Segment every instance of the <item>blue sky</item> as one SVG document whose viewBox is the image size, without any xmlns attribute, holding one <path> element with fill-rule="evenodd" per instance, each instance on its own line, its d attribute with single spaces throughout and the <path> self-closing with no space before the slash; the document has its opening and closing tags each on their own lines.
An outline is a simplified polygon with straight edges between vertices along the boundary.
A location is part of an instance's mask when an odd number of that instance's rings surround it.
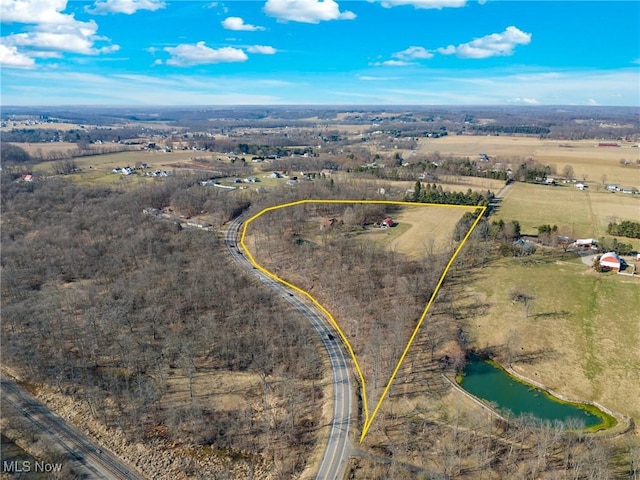
<svg viewBox="0 0 640 480">
<path fill-rule="evenodd" d="M 0 9 L 2 24 L 0 51 L 2 105 L 233 105 L 237 104 L 414 105 L 606 105 L 640 106 L 640 2 L 630 1 L 391 0 L 286 0 L 236 1 L 98 0 L 89 2 L 60 0 L 1 0 Z"/>
</svg>

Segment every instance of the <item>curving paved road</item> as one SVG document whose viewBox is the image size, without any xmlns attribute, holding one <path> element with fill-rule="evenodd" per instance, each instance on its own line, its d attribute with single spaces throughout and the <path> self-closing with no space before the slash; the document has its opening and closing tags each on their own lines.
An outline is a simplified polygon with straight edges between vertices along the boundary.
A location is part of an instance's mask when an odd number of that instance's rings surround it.
<svg viewBox="0 0 640 480">
<path fill-rule="evenodd" d="M 239 231 L 246 216 L 241 216 L 231 222 L 225 234 L 225 243 L 234 260 L 241 266 L 253 273 L 258 280 L 278 293 L 308 319 L 321 338 L 330 360 L 333 372 L 334 410 L 330 434 L 323 458 L 316 476 L 317 480 L 324 480 L 343 479 L 351 449 L 348 437 L 350 428 L 352 397 L 352 391 L 348 364 L 339 339 L 323 316 L 312 303 L 302 300 L 296 296 L 285 286 L 256 269 L 251 263 L 241 252 L 238 247 Z"/>
<path fill-rule="evenodd" d="M 85 476 L 82 478 L 100 479 L 131 480 L 144 478 L 141 475 L 122 463 L 111 454 L 103 450 L 61 418 L 56 415 L 32 395 L 2 372 L 1 385 L 2 400 L 7 402 L 29 419 L 40 434 L 46 436 L 46 441 L 57 442 L 67 453 L 67 461 L 71 462 L 73 469 Z"/>
</svg>

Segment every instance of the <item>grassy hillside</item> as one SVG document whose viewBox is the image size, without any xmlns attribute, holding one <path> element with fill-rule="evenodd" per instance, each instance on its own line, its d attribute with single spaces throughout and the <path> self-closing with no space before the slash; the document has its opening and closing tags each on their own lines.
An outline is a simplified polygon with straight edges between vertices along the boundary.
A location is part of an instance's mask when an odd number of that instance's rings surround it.
<svg viewBox="0 0 640 480">
<path fill-rule="evenodd" d="M 640 326 L 637 316 L 637 306 L 640 301 L 640 279 L 611 274 L 599 274 L 585 266 L 579 259 L 565 259 L 535 255 L 525 259 L 503 259 L 474 274 L 458 304 L 461 309 L 480 304 L 484 306 L 480 313 L 468 320 L 468 327 L 475 344 L 481 347 L 493 346 L 500 352 L 503 360 L 512 362 L 517 370 L 557 391 L 575 399 L 599 402 L 616 411 L 640 420 L 640 382 L 638 376 L 640 369 Z M 514 292 L 526 293 L 532 300 L 527 311 L 522 303 L 514 301 Z"/>
</svg>

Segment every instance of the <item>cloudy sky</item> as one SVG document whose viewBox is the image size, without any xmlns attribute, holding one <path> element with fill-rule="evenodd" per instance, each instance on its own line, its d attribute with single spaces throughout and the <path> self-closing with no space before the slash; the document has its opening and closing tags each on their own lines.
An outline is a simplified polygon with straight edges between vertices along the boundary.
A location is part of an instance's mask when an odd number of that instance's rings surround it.
<svg viewBox="0 0 640 480">
<path fill-rule="evenodd" d="M 0 51 L 2 105 L 184 105 L 289 104 L 374 105 L 391 104 L 424 105 L 463 104 L 504 105 L 609 105 L 640 106 L 640 1 L 453 0 L 280 0 L 242 1 L 98 0 L 90 2 L 59 0 L 1 0 L 0 9 L 2 24 Z"/>
</svg>

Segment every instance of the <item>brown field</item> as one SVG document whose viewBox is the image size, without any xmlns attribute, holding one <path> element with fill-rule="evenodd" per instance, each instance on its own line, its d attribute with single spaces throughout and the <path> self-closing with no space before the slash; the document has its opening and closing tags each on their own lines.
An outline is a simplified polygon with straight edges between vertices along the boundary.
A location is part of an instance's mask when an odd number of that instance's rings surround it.
<svg viewBox="0 0 640 480">
<path fill-rule="evenodd" d="M 13 143 L 26 151 L 31 155 L 37 155 L 39 151 L 46 155 L 47 153 L 52 152 L 65 152 L 77 149 L 77 144 L 69 142 L 53 142 L 49 143 Z"/>
<path fill-rule="evenodd" d="M 63 123 L 48 123 L 28 124 L 21 122 L 10 122 L 9 120 L 6 127 L 1 128 L 1 131 L 10 131 L 14 129 L 28 129 L 32 130 L 41 129 L 45 129 L 67 131 L 81 128 L 79 124 Z M 12 124 L 16 123 L 16 125 Z"/>
<path fill-rule="evenodd" d="M 436 153 L 475 157 L 480 153 L 485 153 L 494 159 L 507 161 L 514 160 L 519 161 L 530 157 L 543 164 L 555 166 L 559 175 L 565 165 L 572 165 L 577 179 L 600 183 L 618 183 L 623 186 L 640 188 L 640 168 L 631 166 L 622 166 L 619 161 L 624 158 L 633 164 L 640 159 L 640 149 L 633 144 L 620 142 L 621 147 L 617 148 L 597 147 L 598 140 L 567 141 L 545 140 L 532 137 L 488 136 L 460 136 L 443 137 L 438 139 L 424 138 L 420 140 L 418 153 L 423 154 Z"/>
<path fill-rule="evenodd" d="M 505 185 L 505 181 L 477 177 L 473 177 L 442 175 L 436 183 L 446 191 L 461 191 L 465 192 L 469 189 L 485 194 L 488 189 L 497 194 Z M 339 172 L 331 176 L 337 181 L 362 185 L 370 185 L 372 192 L 378 192 L 380 188 L 385 188 L 387 197 L 400 199 L 404 197 L 405 191 L 414 189 L 415 181 L 406 181 L 374 179 L 361 178 L 354 174 Z"/>
</svg>

